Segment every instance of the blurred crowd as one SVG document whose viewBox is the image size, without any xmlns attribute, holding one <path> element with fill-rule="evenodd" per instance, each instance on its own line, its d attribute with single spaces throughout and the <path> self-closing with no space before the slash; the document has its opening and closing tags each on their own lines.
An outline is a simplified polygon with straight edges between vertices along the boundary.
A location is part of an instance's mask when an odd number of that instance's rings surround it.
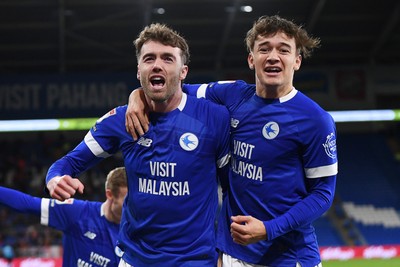
<svg viewBox="0 0 400 267">
<path fill-rule="evenodd" d="M 76 146 L 84 136 L 85 132 L 34 132 L 36 133 L 14 134 L 1 134 L 0 139 L 0 146 L 3 152 L 0 155 L 0 186 L 11 188 L 38 197 L 50 197 L 44 192 L 45 185 L 44 181 L 48 169 L 51 164 Z M 5 257 L 5 251 L 13 251 L 13 256 L 20 257 L 41 256 L 39 257 L 52 256 L 52 251 L 48 248 L 61 246 L 62 233 L 53 229 L 40 225 L 40 218 L 34 215 L 18 213 L 0 204 L 0 257 Z M 80 175 L 79 177 L 85 186 L 85 191 L 83 195 L 77 195 L 76 198 L 98 201 L 104 201 L 104 184 L 107 173 L 113 168 L 118 166 L 122 166 L 122 161 L 121 156 L 117 155 L 106 160 L 95 168 Z"/>
</svg>

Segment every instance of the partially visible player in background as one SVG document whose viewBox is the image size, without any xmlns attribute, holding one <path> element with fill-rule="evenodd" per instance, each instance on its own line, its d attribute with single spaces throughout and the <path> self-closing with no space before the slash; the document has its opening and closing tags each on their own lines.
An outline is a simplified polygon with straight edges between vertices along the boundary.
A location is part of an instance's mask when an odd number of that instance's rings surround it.
<svg viewBox="0 0 400 267">
<path fill-rule="evenodd" d="M 319 39 L 310 37 L 302 27 L 278 16 L 261 16 L 248 32 L 245 40 L 247 45 L 249 69 L 254 70 L 256 85 L 248 84 L 242 81 L 222 82 L 182 86 L 189 94 L 205 98 L 227 107 L 231 116 L 231 159 L 228 190 L 222 206 L 221 216 L 218 222 L 217 245 L 222 254 L 222 267 L 321 267 L 321 262 L 317 240 L 312 222 L 328 210 L 332 203 L 334 196 L 338 167 L 336 147 L 336 128 L 332 117 L 316 103 L 293 86 L 294 73 L 300 69 L 302 58 L 310 55 L 313 48 L 319 47 Z M 143 112 L 132 110 L 133 107 L 143 106 L 140 95 L 141 90 L 134 90 L 131 95 L 127 117 L 127 127 L 134 138 L 148 130 L 146 116 L 136 117 Z M 144 129 L 133 128 L 143 125 Z"/>
<path fill-rule="evenodd" d="M 48 226 L 63 232 L 63 267 L 81 266 L 102 267 L 109 267 L 118 266 L 119 258 L 115 252 L 117 239 L 121 217 L 123 201 L 127 193 L 127 177 L 124 167 L 119 167 L 109 171 L 105 184 L 105 191 L 106 199 L 103 203 L 95 201 L 87 201 L 69 198 L 63 202 L 53 199 L 34 197 L 18 191 L 0 186 L 0 203 L 21 213 L 30 213 L 38 216 L 42 225 Z"/>
</svg>

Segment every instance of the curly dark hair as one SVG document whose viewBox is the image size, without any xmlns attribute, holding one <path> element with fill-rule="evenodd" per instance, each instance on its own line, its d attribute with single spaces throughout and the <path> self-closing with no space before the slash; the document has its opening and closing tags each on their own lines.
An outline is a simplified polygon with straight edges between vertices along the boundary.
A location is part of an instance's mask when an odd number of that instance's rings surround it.
<svg viewBox="0 0 400 267">
<path fill-rule="evenodd" d="M 279 32 L 283 32 L 289 37 L 295 39 L 296 46 L 300 54 L 305 58 L 311 56 L 311 53 L 314 48 L 318 48 L 320 45 L 320 39 L 318 38 L 310 37 L 305 29 L 302 28 L 302 26 L 298 25 L 293 22 L 276 15 L 273 16 L 261 16 L 258 20 L 254 22 L 253 26 L 247 33 L 245 40 L 248 52 L 251 52 L 254 47 L 255 42 L 258 36 L 272 36 Z"/>
</svg>

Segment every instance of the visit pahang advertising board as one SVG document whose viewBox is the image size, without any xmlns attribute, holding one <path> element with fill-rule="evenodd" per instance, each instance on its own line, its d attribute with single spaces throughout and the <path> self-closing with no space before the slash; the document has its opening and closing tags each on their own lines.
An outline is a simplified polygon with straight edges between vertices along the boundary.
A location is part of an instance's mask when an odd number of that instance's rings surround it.
<svg viewBox="0 0 400 267">
<path fill-rule="evenodd" d="M 40 75 L 8 76 L 4 77 L 0 76 L 0 120 L 21 119 L 66 118 L 77 117 L 97 117 L 105 113 L 116 106 L 127 104 L 129 93 L 140 85 L 135 74 L 127 73 L 121 74 L 79 74 L 57 75 Z"/>
</svg>

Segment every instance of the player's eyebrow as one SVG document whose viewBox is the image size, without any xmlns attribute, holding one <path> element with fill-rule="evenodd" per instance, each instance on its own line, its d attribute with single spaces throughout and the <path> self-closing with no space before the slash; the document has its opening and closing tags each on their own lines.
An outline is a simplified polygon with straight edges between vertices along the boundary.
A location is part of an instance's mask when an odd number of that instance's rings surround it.
<svg viewBox="0 0 400 267">
<path fill-rule="evenodd" d="M 162 52 L 161 55 L 161 57 L 171 57 L 175 59 L 176 57 L 173 53 L 167 52 Z M 143 58 L 151 56 L 151 57 L 155 57 L 158 55 L 154 52 L 149 52 L 144 54 L 143 53 L 142 58 Z"/>
<path fill-rule="evenodd" d="M 289 43 L 285 42 L 279 42 L 278 45 L 280 47 L 285 46 L 283 47 L 292 48 L 292 47 Z M 258 47 L 265 46 L 270 46 L 271 44 L 271 42 L 269 41 L 263 41 L 265 42 L 260 42 L 258 45 Z"/>
</svg>

